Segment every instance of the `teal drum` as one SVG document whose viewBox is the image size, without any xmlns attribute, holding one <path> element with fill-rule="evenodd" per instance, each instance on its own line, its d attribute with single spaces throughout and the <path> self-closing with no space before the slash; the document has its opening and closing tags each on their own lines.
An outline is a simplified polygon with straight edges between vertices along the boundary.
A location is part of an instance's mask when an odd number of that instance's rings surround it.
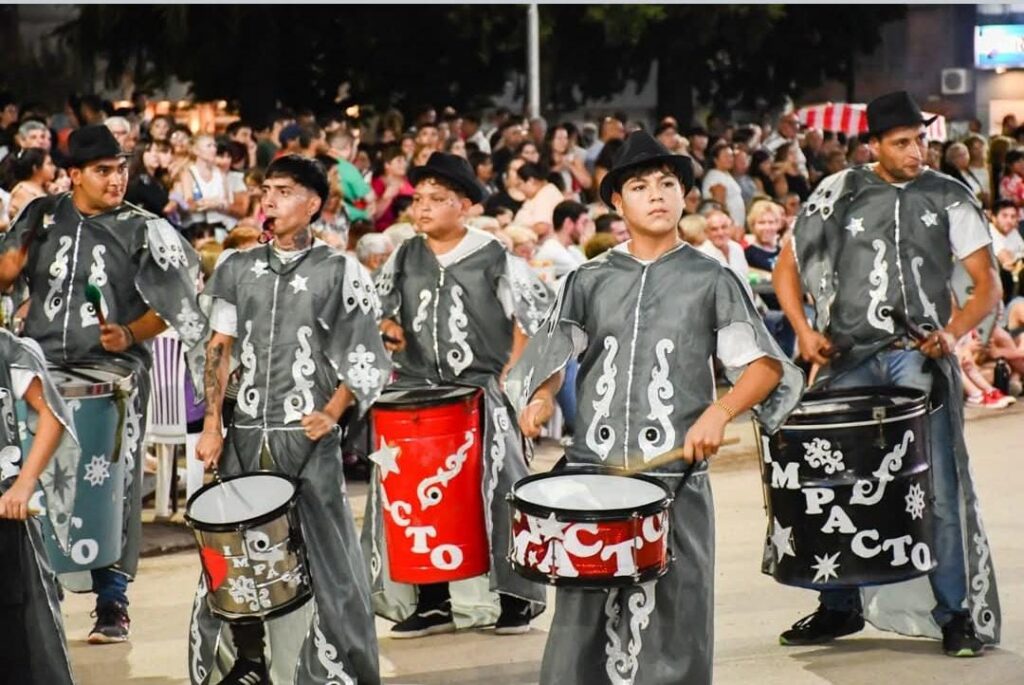
<svg viewBox="0 0 1024 685">
<path fill-rule="evenodd" d="M 77 470 L 75 500 L 69 528 L 68 551 L 63 551 L 58 545 L 48 517 L 41 517 L 47 554 L 56 573 L 67 573 L 102 568 L 115 564 L 121 558 L 124 532 L 124 504 L 126 480 L 131 474 L 131 466 L 124 463 L 122 444 L 123 427 L 127 401 L 134 387 L 134 377 L 130 370 L 113 365 L 73 367 L 50 367 L 49 372 L 72 411 L 81 446 L 81 456 Z M 29 424 L 25 404 L 18 403 L 19 422 L 25 422 L 23 450 L 27 453 L 35 432 L 34 420 Z"/>
</svg>

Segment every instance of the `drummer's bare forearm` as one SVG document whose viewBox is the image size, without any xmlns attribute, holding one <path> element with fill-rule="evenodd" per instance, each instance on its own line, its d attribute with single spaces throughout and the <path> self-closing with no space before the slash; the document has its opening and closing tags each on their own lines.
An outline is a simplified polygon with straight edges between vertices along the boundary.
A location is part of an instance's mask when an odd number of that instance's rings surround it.
<svg viewBox="0 0 1024 685">
<path fill-rule="evenodd" d="M 47 465 L 60 442 L 64 429 L 47 404 L 43 396 L 42 385 L 39 379 L 34 378 L 24 396 L 25 403 L 38 413 L 38 425 L 31 447 L 19 474 L 19 478 L 32 483 L 37 482 L 39 477 Z"/>
<path fill-rule="evenodd" d="M 140 317 L 134 321 L 127 324 L 137 343 L 146 341 L 155 337 L 167 329 L 168 325 L 153 309 L 149 309 Z"/>
<path fill-rule="evenodd" d="M 337 422 L 345 412 L 353 403 L 355 399 L 354 395 L 351 391 L 345 384 L 340 384 L 322 411 Z"/>
<path fill-rule="evenodd" d="M 803 307 L 804 298 L 795 256 L 793 250 L 793 241 L 787 241 L 782 250 L 772 274 L 772 284 L 781 308 L 797 334 L 801 334 L 810 328 Z"/>
<path fill-rule="evenodd" d="M 518 321 L 513 321 L 513 337 L 511 350 L 506 369 L 510 369 L 517 363 L 529 341 L 529 337 Z"/>
<path fill-rule="evenodd" d="M 222 429 L 222 406 L 229 373 L 229 368 L 234 337 L 221 333 L 214 332 L 208 345 L 204 371 L 204 384 L 206 408 L 204 418 L 204 431 L 220 433 Z"/>
<path fill-rule="evenodd" d="M 1001 285 L 986 246 L 965 257 L 961 262 L 973 282 L 973 292 L 966 304 L 953 315 L 946 328 L 957 340 L 980 324 L 992 311 L 1002 297 Z"/>
<path fill-rule="evenodd" d="M 0 254 L 0 291 L 6 291 L 18 278 L 22 270 L 24 263 L 24 255 L 19 249 L 10 249 Z"/>
<path fill-rule="evenodd" d="M 778 360 L 767 357 L 762 357 L 750 363 L 744 371 L 732 389 L 719 399 L 731 409 L 734 415 L 740 414 L 750 409 L 764 400 L 775 388 L 779 383 L 782 377 L 782 365 Z"/>
<path fill-rule="evenodd" d="M 531 396 L 531 401 L 537 399 L 545 399 L 553 401 L 562 386 L 564 378 L 564 373 L 560 371 L 554 374 L 544 381 L 534 392 Z"/>
</svg>

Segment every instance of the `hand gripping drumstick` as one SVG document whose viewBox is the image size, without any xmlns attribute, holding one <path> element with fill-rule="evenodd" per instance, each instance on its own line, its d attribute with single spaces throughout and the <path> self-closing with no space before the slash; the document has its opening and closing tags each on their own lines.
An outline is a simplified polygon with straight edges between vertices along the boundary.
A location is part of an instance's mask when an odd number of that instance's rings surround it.
<svg viewBox="0 0 1024 685">
<path fill-rule="evenodd" d="M 93 307 L 96 316 L 99 322 L 100 326 L 105 326 L 107 322 L 103 313 L 101 304 L 102 298 L 101 292 L 97 286 L 92 283 L 88 283 L 85 289 L 85 298 Z"/>
<path fill-rule="evenodd" d="M 679 460 L 683 460 L 683 455 L 684 449 L 681 447 L 659 455 L 650 461 L 633 467 L 616 471 L 616 475 L 630 476 L 643 473 L 659 467 L 667 465 Z M 723 438 L 720 446 L 734 445 L 740 443 L 740 438 L 737 436 Z"/>
</svg>

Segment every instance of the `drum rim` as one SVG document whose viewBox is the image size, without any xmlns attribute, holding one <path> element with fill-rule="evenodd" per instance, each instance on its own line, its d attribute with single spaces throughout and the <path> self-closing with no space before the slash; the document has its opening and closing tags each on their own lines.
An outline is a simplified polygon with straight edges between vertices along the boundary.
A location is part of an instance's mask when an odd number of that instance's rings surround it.
<svg viewBox="0 0 1024 685">
<path fill-rule="evenodd" d="M 871 408 L 867 407 L 826 413 L 802 414 L 792 413 L 780 429 L 785 430 L 816 429 L 842 427 L 854 427 L 860 425 L 873 425 L 915 418 L 928 411 L 929 395 L 923 391 L 905 386 L 884 386 L 870 385 L 808 392 L 801 399 L 801 405 L 811 401 L 840 401 L 846 397 L 872 395 L 891 398 L 895 397 L 906 398 L 912 400 L 903 406 L 891 408 L 887 407 L 886 415 L 880 419 L 871 416 Z M 825 417 L 845 417 L 844 420 L 831 423 L 824 422 Z"/>
<path fill-rule="evenodd" d="M 442 386 L 425 386 L 421 388 L 404 388 L 392 389 L 384 392 L 373 405 L 373 410 L 409 410 L 442 407 L 459 403 L 478 398 L 483 393 L 483 389 L 476 386 L 444 385 Z M 411 391 L 428 389 L 444 391 L 459 390 L 466 390 L 465 394 L 450 398 L 446 401 L 436 400 L 427 400 L 405 403 L 386 402 L 383 397 L 391 392 Z"/>
<path fill-rule="evenodd" d="M 85 363 L 79 366 L 73 366 L 64 364 L 48 365 L 48 372 L 61 372 L 81 380 L 92 382 L 92 385 L 75 386 L 71 388 L 56 383 L 61 398 L 71 399 L 100 398 L 109 396 L 120 390 L 130 393 L 135 387 L 135 372 L 125 368 L 120 380 L 99 380 L 90 378 L 83 371 L 99 371 L 112 374 L 115 372 L 94 364 Z"/>
<path fill-rule="evenodd" d="M 263 469 L 221 477 L 203 486 L 187 499 L 184 517 L 185 522 L 190 528 L 207 532 L 235 532 L 266 523 L 288 513 L 297 503 L 301 488 L 301 481 L 297 478 L 288 474 L 270 470 Z M 223 483 L 251 476 L 274 476 L 288 481 L 296 488 L 291 497 L 285 502 L 272 510 L 243 522 L 213 524 L 197 520 L 190 515 L 189 510 L 196 499 L 204 493 Z"/>
<path fill-rule="evenodd" d="M 555 520 L 562 522 L 591 522 L 627 520 L 633 516 L 644 517 L 651 516 L 668 510 L 674 498 L 668 487 L 657 478 L 641 474 L 624 475 L 602 467 L 587 465 L 589 466 L 573 466 L 559 471 L 534 474 L 521 479 L 514 484 L 509 494 L 510 507 L 523 513 L 544 518 L 554 513 Z M 664 497 L 639 507 L 602 510 L 583 510 L 552 507 L 541 505 L 521 499 L 518 495 L 518 491 L 521 486 L 552 477 L 564 477 L 575 474 L 584 475 L 603 475 L 637 479 L 658 486 L 664 493 Z"/>
<path fill-rule="evenodd" d="M 658 579 L 666 574 L 674 560 L 672 554 L 668 553 L 663 564 L 650 567 L 636 574 L 625 576 L 613 576 L 600 578 L 592 576 L 588 577 L 575 577 L 553 576 L 546 574 L 531 567 L 523 565 L 510 558 L 508 560 L 514 572 L 527 579 L 545 585 L 560 587 L 570 587 L 578 589 L 592 589 L 597 590 L 615 587 L 625 587 L 632 586 Z"/>
<path fill-rule="evenodd" d="M 304 583 L 303 587 L 305 592 L 282 605 L 264 613 L 237 614 L 215 607 L 213 601 L 216 591 L 207 592 L 207 604 L 211 612 L 230 623 L 237 624 L 261 622 L 287 614 L 301 607 L 314 596 L 311 583 Z"/>
</svg>

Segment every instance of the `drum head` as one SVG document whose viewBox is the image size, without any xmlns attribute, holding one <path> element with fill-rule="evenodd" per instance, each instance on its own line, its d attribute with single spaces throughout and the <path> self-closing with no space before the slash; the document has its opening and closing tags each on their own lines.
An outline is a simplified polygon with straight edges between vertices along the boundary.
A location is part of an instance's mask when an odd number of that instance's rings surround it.
<svg viewBox="0 0 1024 685">
<path fill-rule="evenodd" d="M 517 499 L 546 509 L 588 512 L 615 510 L 639 510 L 666 499 L 667 492 L 659 483 L 644 479 L 606 474 L 565 474 L 536 479 L 518 486 L 515 491 Z"/>
<path fill-rule="evenodd" d="M 256 473 L 226 478 L 208 485 L 195 494 L 188 504 L 187 517 L 190 523 L 199 527 L 208 526 L 226 526 L 251 522 L 273 513 L 289 503 L 296 494 L 296 486 L 292 480 L 282 475 L 269 473 Z"/>
<path fill-rule="evenodd" d="M 437 386 L 386 391 L 375 404 L 376 407 L 396 407 L 405 408 L 426 407 L 447 404 L 472 397 L 479 389 L 471 387 L 453 386 Z"/>
<path fill-rule="evenodd" d="M 59 389 L 61 396 L 66 399 L 94 397 L 113 394 L 116 389 L 124 388 L 131 383 L 131 374 L 119 374 L 109 370 L 90 367 L 49 367 L 48 372 Z"/>
</svg>

